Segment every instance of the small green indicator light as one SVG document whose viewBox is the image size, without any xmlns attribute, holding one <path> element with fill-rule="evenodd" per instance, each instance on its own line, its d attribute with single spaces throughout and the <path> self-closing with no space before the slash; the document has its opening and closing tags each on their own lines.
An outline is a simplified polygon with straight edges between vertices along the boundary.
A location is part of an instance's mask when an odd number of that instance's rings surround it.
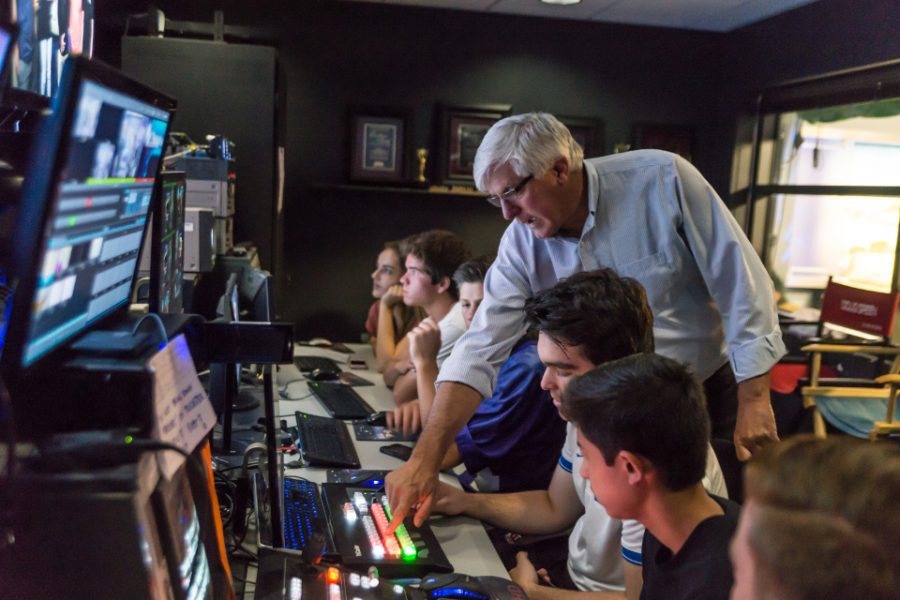
<svg viewBox="0 0 900 600">
<path fill-rule="evenodd" d="M 134 440 L 133 436 L 129 435 L 126 435 L 124 439 L 124 440 L 126 444 L 130 444 L 133 443 Z"/>
</svg>

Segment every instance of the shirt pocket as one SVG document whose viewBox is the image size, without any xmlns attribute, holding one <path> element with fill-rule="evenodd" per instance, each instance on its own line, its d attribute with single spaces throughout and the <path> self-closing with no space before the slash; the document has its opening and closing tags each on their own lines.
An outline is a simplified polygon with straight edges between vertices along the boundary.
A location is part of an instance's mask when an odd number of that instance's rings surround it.
<svg viewBox="0 0 900 600">
<path fill-rule="evenodd" d="M 655 315 L 662 309 L 674 301 L 674 295 L 678 293 L 681 276 L 680 257 L 672 248 L 664 247 L 655 253 L 626 263 L 618 269 L 620 275 L 637 280 L 644 287 L 650 305 Z"/>
</svg>

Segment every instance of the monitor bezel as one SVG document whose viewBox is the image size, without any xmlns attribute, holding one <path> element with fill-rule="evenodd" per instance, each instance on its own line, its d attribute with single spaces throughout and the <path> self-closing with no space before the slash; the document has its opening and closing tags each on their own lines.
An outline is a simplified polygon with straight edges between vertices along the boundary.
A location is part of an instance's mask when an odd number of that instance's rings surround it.
<svg viewBox="0 0 900 600">
<path fill-rule="evenodd" d="M 17 280 L 0 365 L 5 376 L 15 379 L 30 374 L 88 331 L 98 328 L 127 311 L 129 304 L 127 300 L 92 323 L 83 330 L 42 355 L 26 366 L 22 362 L 24 346 L 27 339 L 41 253 L 46 243 L 46 222 L 51 211 L 53 184 L 59 177 L 69 150 L 67 134 L 71 129 L 82 81 L 92 81 L 168 112 L 169 116 L 164 139 L 168 138 L 177 102 L 167 95 L 142 84 L 100 61 L 77 56 L 66 61 L 57 95 L 52 101 L 50 114 L 41 124 L 30 155 L 29 165 L 16 217 L 14 244 L 10 247 L 11 270 Z M 157 169 L 152 193 L 158 193 L 160 160 Z M 136 283 L 139 261 L 135 261 L 135 270 L 132 276 L 132 287 Z M 145 221 L 142 239 L 146 237 L 150 211 Z M 34 165 L 47 165 L 35 169 Z"/>
</svg>

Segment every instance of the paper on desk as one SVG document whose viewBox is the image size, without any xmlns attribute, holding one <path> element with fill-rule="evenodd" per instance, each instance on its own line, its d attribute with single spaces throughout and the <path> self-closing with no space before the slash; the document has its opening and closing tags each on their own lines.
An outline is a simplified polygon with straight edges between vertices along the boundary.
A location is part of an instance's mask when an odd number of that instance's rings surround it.
<svg viewBox="0 0 900 600">
<path fill-rule="evenodd" d="M 166 347 L 150 359 L 149 365 L 154 377 L 154 400 L 156 423 L 154 435 L 156 439 L 178 446 L 188 452 L 192 452 L 213 427 L 216 419 L 214 411 L 208 397 L 197 376 L 196 370 L 183 335 L 179 335 L 168 343 Z M 170 479 L 183 462 L 184 457 L 173 451 L 157 452 L 160 470 L 165 478 Z"/>
</svg>

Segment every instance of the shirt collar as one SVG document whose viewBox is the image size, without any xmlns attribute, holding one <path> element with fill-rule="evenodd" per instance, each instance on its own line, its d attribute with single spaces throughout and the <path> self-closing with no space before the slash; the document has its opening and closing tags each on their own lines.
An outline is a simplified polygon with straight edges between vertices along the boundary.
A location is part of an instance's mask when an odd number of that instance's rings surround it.
<svg viewBox="0 0 900 600">
<path fill-rule="evenodd" d="M 589 213 L 586 219 L 582 232 L 582 238 L 594 227 L 595 223 L 599 200 L 599 191 L 600 185 L 599 180 L 599 176 L 595 167 L 586 161 L 583 161 L 583 168 L 586 175 L 588 204 Z"/>
</svg>

